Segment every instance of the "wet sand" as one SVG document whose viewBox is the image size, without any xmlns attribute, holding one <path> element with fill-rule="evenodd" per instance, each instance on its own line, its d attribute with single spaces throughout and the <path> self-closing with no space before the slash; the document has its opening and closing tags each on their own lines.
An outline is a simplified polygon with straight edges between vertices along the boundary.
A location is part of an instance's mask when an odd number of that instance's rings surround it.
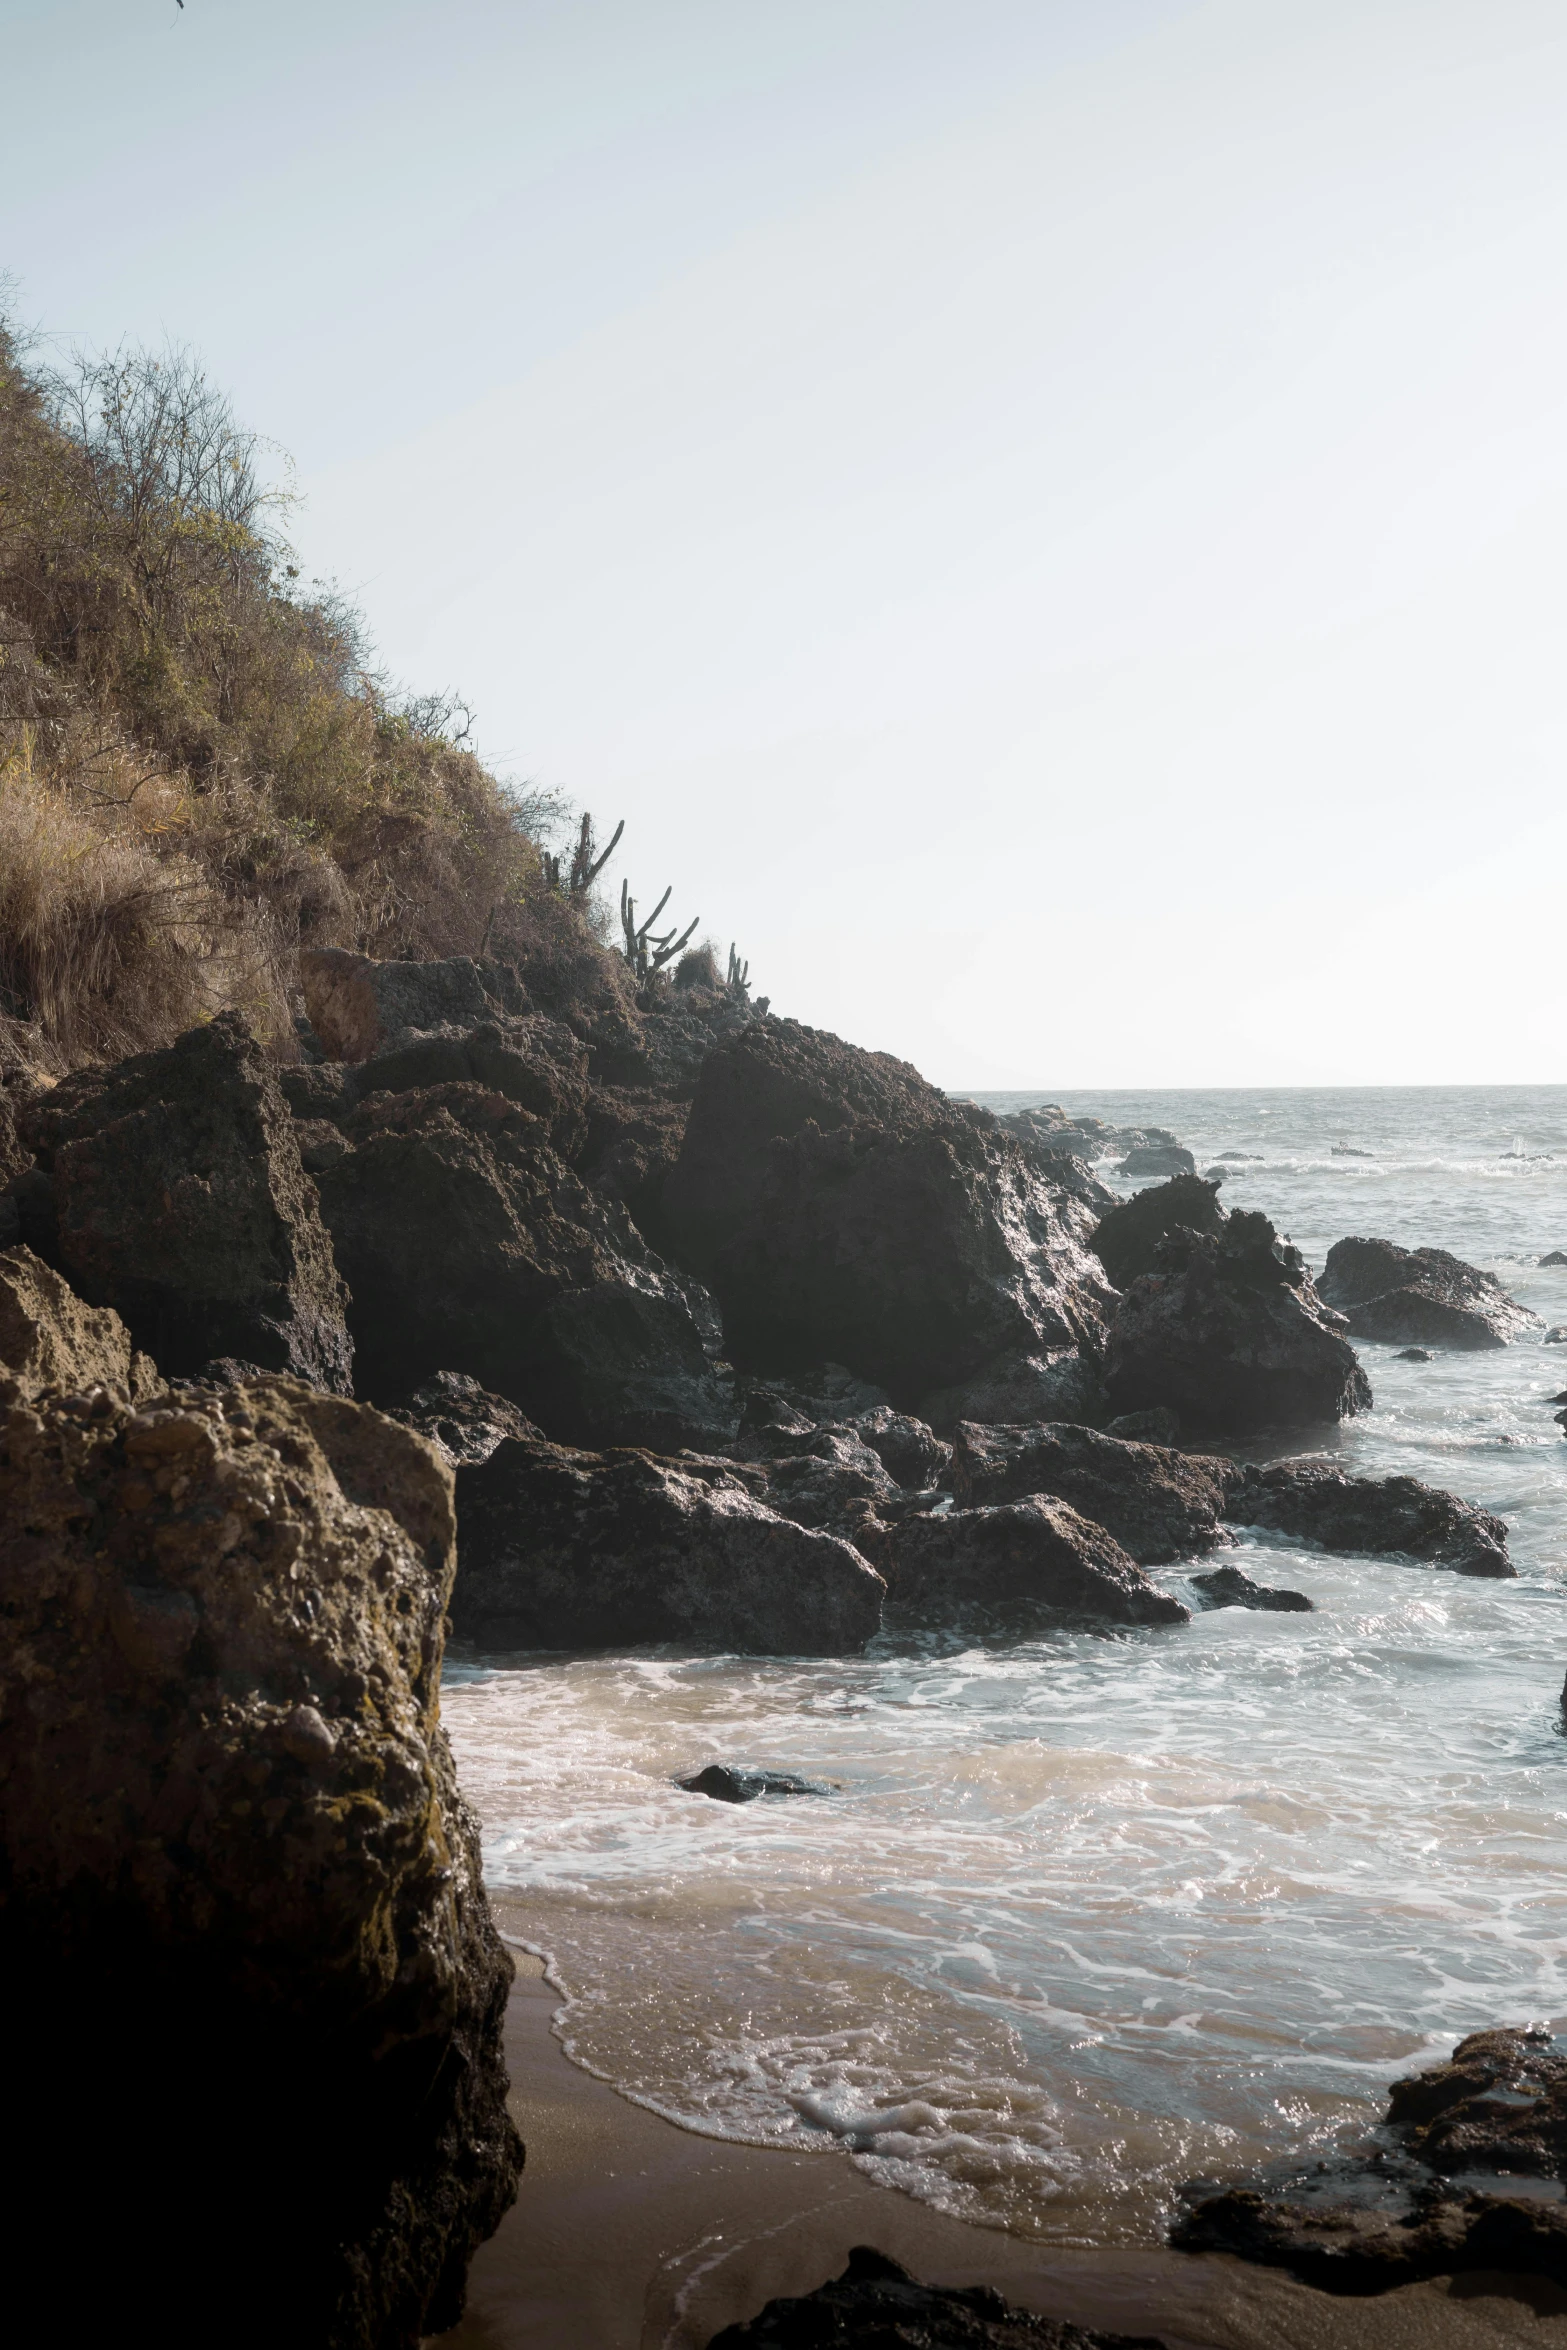
<svg viewBox="0 0 1567 2350">
<path fill-rule="evenodd" d="M 632 2104 L 567 2060 L 549 2029 L 558 2001 L 533 1960 L 521 1957 L 507 2025 L 513 2109 L 528 2149 L 519 2202 L 473 2263 L 467 2317 L 441 2340 L 441 2350 L 702 2350 L 720 2327 L 755 2313 L 770 2296 L 805 2292 L 842 2269 L 852 2245 L 870 2242 L 927 2280 L 950 2285 L 993 2284 L 1016 2303 L 1084 2324 L 1161 2336 L 1172 2350 L 1567 2350 L 1567 2293 L 1537 2280 L 1480 2276 L 1421 2284 L 1370 2300 L 1340 2300 L 1231 2259 L 1183 2256 L 1161 2248 L 1084 2252 L 1041 2247 L 944 2217 L 902 2195 L 870 2184 L 843 2156 L 795 2154 L 697 2137 Z"/>
</svg>

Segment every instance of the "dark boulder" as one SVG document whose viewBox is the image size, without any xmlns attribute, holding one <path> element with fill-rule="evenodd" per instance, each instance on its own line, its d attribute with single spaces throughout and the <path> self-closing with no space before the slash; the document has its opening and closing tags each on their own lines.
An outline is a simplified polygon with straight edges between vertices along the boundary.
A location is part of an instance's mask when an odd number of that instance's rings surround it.
<svg viewBox="0 0 1567 2350">
<path fill-rule="evenodd" d="M 770 1147 L 775 1139 L 798 1136 L 810 1125 L 825 1131 L 858 1124 L 905 1134 L 949 1119 L 947 1100 L 909 1065 L 886 1054 L 869 1052 L 792 1021 L 756 1021 L 709 1051 L 702 1062 L 678 1159 L 664 1189 L 664 1205 L 673 1246 L 681 1261 L 708 1278 L 721 1249 L 748 1225 L 770 1174 Z"/>
<path fill-rule="evenodd" d="M 1088 1428 L 1064 1424 L 1000 1426 L 963 1423 L 957 1429 L 949 1481 L 963 1508 L 979 1508 L 1049 1494 L 1104 1528 L 1140 1566 L 1205 1554 L 1230 1539 L 1223 1529 L 1227 1492 L 1237 1475 L 1232 1463 L 1115 1438 Z"/>
<path fill-rule="evenodd" d="M 1567 2054 L 1545 2029 L 1486 2029 L 1459 2042 L 1448 2062 L 1391 2084 L 1387 2120 L 1412 2155 L 1443 2174 L 1494 2171 L 1559 2177 L 1567 2173 Z"/>
<path fill-rule="evenodd" d="M 408 1398 L 406 1405 L 388 1410 L 388 1417 L 415 1430 L 454 1467 L 476 1465 L 486 1460 L 506 1438 L 539 1439 L 541 1432 L 513 1402 L 482 1388 L 476 1380 L 461 1373 L 438 1371 Z"/>
<path fill-rule="evenodd" d="M 511 1970 L 483 1894 L 477 1825 L 460 1798 L 437 1703 L 454 1534 L 450 1472 L 419 1439 L 362 1407 L 271 1377 L 237 1390 L 168 1396 L 137 1412 L 101 1391 L 0 1411 L 0 1915 L 7 1988 L 29 2021 L 10 2052 L 8 2092 L 26 2122 L 27 2156 L 8 2189 L 8 2223 L 44 2276 L 69 2279 L 70 2327 L 83 2339 L 145 2329 L 173 2344 L 225 2341 L 331 2350 L 410 2350 L 460 2317 L 468 2258 L 513 2201 L 522 2153 L 507 2110 L 500 2034 Z M 82 2262 L 85 2128 L 94 2174 L 114 2182 L 92 2213 L 93 2260 Z"/>
<path fill-rule="evenodd" d="M 663 1213 L 663 1190 L 680 1151 L 690 1107 L 684 1099 L 668 1097 L 651 1088 L 631 1089 L 600 1085 L 592 1088 L 588 1097 L 586 1137 L 577 1164 L 585 1182 L 606 1197 L 619 1202 L 656 1247 L 666 1246 Z"/>
<path fill-rule="evenodd" d="M 1010 1505 L 914 1515 L 889 1528 L 886 1556 L 889 1598 L 902 1610 L 928 1620 L 960 1620 L 978 1614 L 996 1613 L 1092 1627 L 1160 1625 L 1189 1621 L 1189 1610 L 1157 1588 L 1107 1531 L 1062 1502 L 1036 1496 Z"/>
<path fill-rule="evenodd" d="M 463 1549 L 451 1614 L 459 1630 L 486 1643 L 545 1648 L 619 1647 L 657 1641 L 739 1653 L 821 1655 L 857 1652 L 878 1628 L 884 1587 L 880 1577 L 845 1541 L 795 1524 L 760 1503 L 729 1464 L 657 1458 L 637 1450 L 597 1454 L 508 1440 L 484 1464 L 457 1473 Z"/>
<path fill-rule="evenodd" d="M 1434 1358 L 1429 1350 L 1421 1347 L 1410 1347 L 1402 1350 L 1395 1359 L 1414 1362 L 1429 1362 Z"/>
<path fill-rule="evenodd" d="M 1104 1433 L 1128 1441 L 1149 1443 L 1173 1448 L 1180 1434 L 1180 1416 L 1167 1406 L 1157 1406 L 1143 1411 L 1125 1414 L 1111 1420 L 1105 1426 Z"/>
<path fill-rule="evenodd" d="M 1290 1461 L 1262 1467 L 1248 1465 L 1230 1493 L 1227 1514 L 1233 1523 L 1268 1529 L 1335 1553 L 1399 1555 L 1466 1575 L 1505 1579 L 1517 1574 L 1508 1556 L 1505 1522 L 1455 1495 L 1403 1475 L 1380 1479 L 1350 1477 L 1317 1461 Z"/>
<path fill-rule="evenodd" d="M 166 1048 L 102 1069 L 82 1070 L 31 1101 L 23 1120 L 39 1166 L 16 1181 L 24 1235 L 92 1305 L 113 1307 L 166 1376 L 188 1375 L 214 1356 L 233 1356 L 294 1374 L 325 1390 L 348 1392 L 352 1357 L 343 1286 L 275 1075 L 239 1015 L 225 1013 Z"/>
<path fill-rule="evenodd" d="M 878 1457 L 851 1428 L 820 1428 L 787 1455 L 773 1460 L 768 1469 L 767 1501 L 778 1514 L 800 1525 L 831 1531 L 865 1549 L 873 1558 L 880 1543 L 880 1511 L 898 1496 L 899 1488 Z"/>
<path fill-rule="evenodd" d="M 1097 1425 L 1106 1417 L 1108 1406 L 1098 1372 L 1098 1347 L 1045 1350 L 1015 1349 L 993 1358 L 970 1377 L 925 1395 L 918 1408 L 937 1434 L 949 1436 L 960 1421 L 1012 1424 L 1041 1420 Z"/>
<path fill-rule="evenodd" d="M 881 1406 L 855 1417 L 850 1424 L 860 1439 L 879 1459 L 884 1469 L 898 1486 L 914 1491 L 937 1484 L 952 1456 L 952 1446 L 938 1437 L 924 1420 Z"/>
<path fill-rule="evenodd" d="M 1165 2350 L 1160 2340 L 1091 2331 L 1011 2306 L 992 2287 L 949 2289 L 922 2285 L 898 2264 L 871 2247 L 854 2247 L 844 2273 L 807 2295 L 771 2299 L 755 2318 L 728 2326 L 711 2339 L 710 2350 L 899 2350 L 901 2344 L 917 2350 Z"/>
<path fill-rule="evenodd" d="M 1175 2248 L 1196 2253 L 1222 2253 L 1285 2270 L 1321 2292 L 1373 2296 L 1430 2277 L 1451 2277 L 1485 2270 L 1514 2278 L 1536 2276 L 1567 2287 L 1567 2205 L 1505 2194 L 1432 2192 L 1414 2207 L 1370 2208 L 1347 2200 L 1336 2206 L 1308 2193 L 1284 2198 L 1240 2188 L 1201 2201 L 1171 2232 Z"/>
<path fill-rule="evenodd" d="M 1125 1176 L 1177 1177 L 1196 1175 L 1195 1158 L 1189 1150 L 1176 1144 L 1146 1144 L 1130 1149 L 1119 1163 L 1116 1171 Z"/>
<path fill-rule="evenodd" d="M 1181 1229 L 1218 1235 L 1227 1223 L 1226 1211 L 1218 1204 L 1217 1185 L 1190 1172 L 1144 1191 L 1111 1209 L 1095 1228 L 1090 1244 L 1116 1288 L 1123 1289 L 1152 1269 L 1159 1242 L 1172 1230 Z"/>
<path fill-rule="evenodd" d="M 1567 1266 L 1567 1252 L 1557 1250 L 1539 1257 L 1538 1262 L 1541 1267 L 1558 1267 Z"/>
<path fill-rule="evenodd" d="M 1369 1407 L 1372 1392 L 1364 1371 L 1318 1298 L 1298 1250 L 1279 1240 L 1265 1215 L 1237 1213 L 1228 1217 L 1218 1235 L 1173 1229 L 1159 1242 L 1152 1270 L 1132 1282 L 1117 1310 L 1106 1355 L 1105 1388 L 1117 1413 L 1168 1404 L 1190 1428 L 1243 1431 L 1267 1426 L 1321 1424 Z"/>
<path fill-rule="evenodd" d="M 1228 1565 L 1193 1576 L 1190 1580 L 1202 1608 L 1209 1611 L 1235 1607 L 1268 1612 L 1312 1612 L 1314 1603 L 1305 1595 L 1292 1589 L 1260 1585 L 1234 1565 Z"/>
<path fill-rule="evenodd" d="M 402 1096 L 373 1095 L 346 1122 L 352 1149 L 319 1177 L 322 1210 L 353 1294 L 352 1316 L 365 1392 L 397 1403 L 441 1369 L 457 1369 L 512 1401 L 562 1440 L 709 1445 L 733 1435 L 738 1415 L 728 1374 L 710 1358 L 711 1303 L 653 1255 L 622 1210 L 588 1189 L 549 1148 L 538 1120 L 504 1097 L 469 1084 Z"/>
<path fill-rule="evenodd" d="M 694 1775 L 678 1779 L 676 1783 L 682 1790 L 732 1804 L 746 1803 L 766 1797 L 825 1796 L 832 1790 L 823 1783 L 793 1774 L 711 1763 Z"/>
<path fill-rule="evenodd" d="M 1513 1301 L 1492 1276 L 1439 1249 L 1408 1250 L 1381 1239 L 1348 1238 L 1331 1248 L 1317 1287 L 1325 1302 L 1347 1314 L 1351 1335 L 1388 1343 L 1476 1351 L 1497 1348 L 1539 1325 L 1539 1317 Z"/>
</svg>

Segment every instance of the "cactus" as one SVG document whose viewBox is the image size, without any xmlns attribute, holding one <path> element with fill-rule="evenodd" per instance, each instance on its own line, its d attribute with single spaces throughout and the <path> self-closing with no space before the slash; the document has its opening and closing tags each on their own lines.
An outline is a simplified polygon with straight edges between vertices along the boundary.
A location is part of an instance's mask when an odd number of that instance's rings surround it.
<svg viewBox="0 0 1567 2350">
<path fill-rule="evenodd" d="M 742 961 L 737 954 L 736 947 L 732 941 L 729 951 L 726 985 L 732 990 L 743 994 L 749 991 L 749 960 Z"/>
<path fill-rule="evenodd" d="M 594 882 L 613 854 L 625 830 L 624 819 L 619 822 L 607 847 L 599 853 L 594 836 L 591 814 L 584 812 L 569 871 L 563 871 L 563 858 L 547 851 L 542 853 L 542 863 L 547 886 L 555 893 L 575 903 L 585 899 Z"/>
<path fill-rule="evenodd" d="M 694 917 L 685 931 L 677 937 L 674 928 L 658 936 L 653 935 L 653 926 L 672 894 L 672 885 L 668 886 L 649 917 L 639 926 L 636 920 L 636 901 L 629 895 L 629 883 L 623 880 L 621 898 L 621 920 L 624 939 L 623 954 L 639 980 L 644 981 L 684 950 L 696 929 L 700 916 Z"/>
</svg>

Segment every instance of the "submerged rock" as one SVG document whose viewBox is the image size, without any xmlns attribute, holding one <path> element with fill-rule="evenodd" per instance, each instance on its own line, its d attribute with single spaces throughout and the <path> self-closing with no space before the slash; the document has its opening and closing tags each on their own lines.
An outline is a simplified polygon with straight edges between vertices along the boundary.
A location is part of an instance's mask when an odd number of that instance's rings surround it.
<svg viewBox="0 0 1567 2350">
<path fill-rule="evenodd" d="M 1402 1350 L 1395 1359 L 1423 1363 L 1434 1359 L 1432 1354 L 1428 1349 L 1420 1347 L 1409 1347 Z"/>
<path fill-rule="evenodd" d="M 826 1784 L 792 1774 L 712 1763 L 693 1775 L 678 1779 L 675 1783 L 683 1790 L 728 1803 L 741 1804 L 767 1797 L 824 1796 L 832 1792 Z"/>
<path fill-rule="evenodd" d="M 1192 1586 L 1200 1595 L 1200 1604 L 1206 1611 L 1235 1607 L 1271 1612 L 1312 1612 L 1314 1604 L 1306 1595 L 1289 1588 L 1260 1585 L 1236 1566 L 1228 1565 L 1191 1577 Z"/>
<path fill-rule="evenodd" d="M 458 1630 L 485 1643 L 545 1648 L 620 1647 L 654 1641 L 738 1653 L 824 1655 L 857 1652 L 880 1626 L 883 1579 L 844 1540 L 793 1523 L 759 1502 L 731 1464 L 693 1458 L 659 1459 L 637 1450 L 598 1454 L 509 1439 L 485 1463 L 457 1473 L 463 1544 L 451 1615 Z"/>
<path fill-rule="evenodd" d="M 713 2338 L 709 2350 L 837 2350 L 860 2344 L 864 2350 L 896 2350 L 904 2343 L 922 2350 L 1165 2350 L 1161 2340 L 1090 2331 L 1011 2306 L 992 2288 L 947 2289 L 922 2285 L 897 2263 L 871 2247 L 854 2247 L 844 2273 L 807 2295 L 772 2299 L 754 2319 L 727 2326 Z"/>
<path fill-rule="evenodd" d="M 233 1391 L 165 1397 L 138 1411 L 116 1398 L 56 1395 L 0 1411 L 0 1596 L 9 1632 L 0 1667 L 0 1942 L 9 1990 L 29 2022 L 10 2054 L 9 2092 L 27 2121 L 28 2155 L 8 2194 L 11 2225 L 49 2274 L 68 2277 L 74 2329 L 147 2322 L 166 2341 L 296 2342 L 323 2350 L 408 2350 L 460 2316 L 468 2258 L 513 2200 L 522 2153 L 507 2112 L 500 2032 L 511 1970 L 482 1891 L 477 1826 L 460 1798 L 438 1708 L 443 1622 L 454 1560 L 451 1474 L 424 1443 L 367 1409 L 270 1377 Z M 93 2213 L 94 2260 L 81 2264 L 84 2116 L 91 2115 L 92 2173 L 113 2183 Z"/>
<path fill-rule="evenodd" d="M 1099 1221 L 1090 1241 L 1116 1288 L 1125 1289 L 1142 1274 L 1152 1271 L 1159 1243 L 1170 1232 L 1177 1229 L 1215 1234 L 1222 1232 L 1229 1218 L 1217 1199 L 1217 1184 L 1189 1171 L 1117 1205 Z"/>
<path fill-rule="evenodd" d="M 112 1309 L 84 1305 L 61 1276 L 23 1245 L 0 1252 L 0 1403 L 29 1402 L 49 1390 L 88 1392 L 99 1388 L 118 1400 L 148 1401 L 163 1385 L 150 1358 L 135 1351 L 124 1323 Z"/>
<path fill-rule="evenodd" d="M 1495 1278 L 1440 1249 L 1408 1250 L 1382 1239 L 1348 1238 L 1330 1249 L 1318 1286 L 1322 1298 L 1348 1315 L 1348 1326 L 1353 1336 L 1399 1345 L 1433 1346 L 1472 1351 L 1496 1348 L 1538 1326 L 1540 1318 L 1511 1299 Z"/>
<path fill-rule="evenodd" d="M 32 1100 L 22 1120 L 38 1156 L 38 1169 L 17 1179 L 23 1234 L 90 1305 L 113 1307 L 166 1376 L 190 1375 L 211 1357 L 233 1356 L 297 1375 L 329 1391 L 348 1392 L 352 1357 L 343 1286 L 275 1075 L 239 1015 L 224 1013 L 166 1048 L 102 1069 L 81 1070 Z"/>
<path fill-rule="evenodd" d="M 1175 1227 L 1158 1242 L 1152 1270 L 1133 1280 L 1115 1314 L 1106 1355 L 1105 1388 L 1118 1413 L 1168 1404 L 1188 1426 L 1238 1430 L 1330 1422 L 1370 1406 L 1370 1382 L 1315 1291 L 1300 1252 L 1280 1239 L 1261 1213 L 1235 1213 L 1216 1234 Z"/>
<path fill-rule="evenodd" d="M 1230 1539 L 1222 1527 L 1228 1490 L 1238 1475 L 1232 1463 L 1116 1438 L 1091 1429 L 1069 1425 L 989 1426 L 959 1423 L 949 1481 L 965 1508 L 1001 1504 L 1040 1494 L 1053 1496 L 1104 1528 L 1142 1566 L 1203 1554 Z"/>
<path fill-rule="evenodd" d="M 1507 1529 L 1504 1521 L 1457 1496 L 1404 1475 L 1381 1479 L 1350 1477 L 1318 1461 L 1295 1461 L 1248 1467 L 1230 1493 L 1226 1512 L 1233 1522 L 1275 1531 L 1337 1553 L 1397 1554 L 1466 1575 L 1505 1579 L 1517 1575 L 1507 1552 Z"/>
<path fill-rule="evenodd" d="M 1037 1495 L 1013 1504 L 911 1516 L 890 1527 L 887 1540 L 889 1598 L 903 1611 L 932 1621 L 951 1620 L 997 1611 L 1069 1624 L 1135 1626 L 1188 1622 L 1189 1610 L 1156 1587 L 1109 1533 L 1065 1503 Z"/>
</svg>

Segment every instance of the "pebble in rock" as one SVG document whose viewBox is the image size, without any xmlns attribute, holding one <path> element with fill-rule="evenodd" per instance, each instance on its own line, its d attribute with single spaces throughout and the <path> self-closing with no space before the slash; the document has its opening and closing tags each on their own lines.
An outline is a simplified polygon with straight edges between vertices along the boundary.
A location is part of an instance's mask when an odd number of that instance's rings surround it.
<svg viewBox="0 0 1567 2350">
<path fill-rule="evenodd" d="M 1413 1362 L 1430 1362 L 1433 1358 L 1432 1353 L 1427 1349 L 1416 1347 L 1410 1347 L 1400 1351 L 1394 1359 Z"/>
<path fill-rule="evenodd" d="M 677 1780 L 676 1784 L 683 1790 L 731 1804 L 747 1803 L 764 1796 L 820 1796 L 832 1792 L 826 1785 L 793 1774 L 744 1769 L 715 1763 L 707 1766 L 695 1775 Z"/>
<path fill-rule="evenodd" d="M 1201 1595 L 1199 1604 L 1206 1611 L 1232 1607 L 1274 1612 L 1313 1612 L 1314 1604 L 1306 1595 L 1288 1588 L 1261 1586 L 1235 1566 L 1226 1566 L 1191 1577 L 1193 1589 Z"/>
<path fill-rule="evenodd" d="M 865 2350 L 893 2350 L 893 2345 L 919 2345 L 921 2350 L 1165 2350 L 1159 2339 L 1090 2331 L 1009 2305 L 994 2288 L 943 2289 L 924 2285 L 894 2261 L 869 2246 L 853 2248 L 845 2272 L 808 2295 L 771 2299 L 755 2318 L 727 2327 L 714 2337 L 709 2350 L 846 2350 L 858 2344 Z"/>
</svg>

